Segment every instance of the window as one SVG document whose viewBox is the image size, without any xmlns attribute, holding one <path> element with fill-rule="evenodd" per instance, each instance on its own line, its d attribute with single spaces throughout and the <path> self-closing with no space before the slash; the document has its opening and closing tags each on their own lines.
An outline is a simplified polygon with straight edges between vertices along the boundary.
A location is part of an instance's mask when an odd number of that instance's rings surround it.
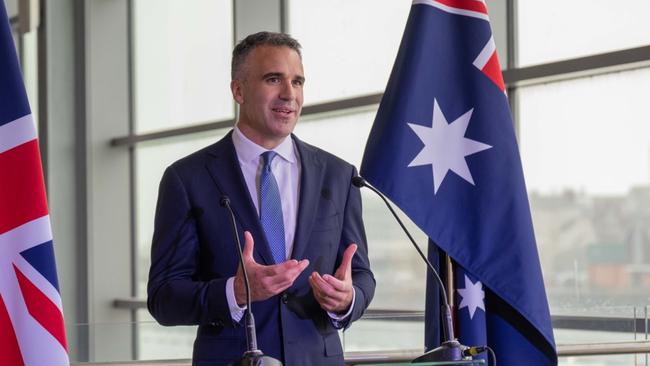
<svg viewBox="0 0 650 366">
<path fill-rule="evenodd" d="M 566 312 L 566 308 L 578 309 L 582 308 L 625 307 L 620 311 L 628 313 L 632 306 L 644 307 L 648 300 L 646 288 L 650 288 L 650 231 L 647 226 L 650 219 L 650 128 L 645 118 L 645 98 L 650 92 L 650 68 L 634 70 L 521 88 L 518 92 L 521 150 L 547 289 L 553 313 Z"/>
<path fill-rule="evenodd" d="M 197 0 L 190 3 L 180 0 L 133 0 L 133 82 L 135 133 L 141 134 L 184 127 L 234 118 L 234 106 L 229 88 L 230 74 L 230 58 L 233 40 L 232 1 L 224 0 Z M 219 130 L 148 141 L 137 145 L 134 150 L 135 161 L 136 241 L 135 245 L 136 293 L 141 298 L 146 298 L 146 286 L 148 275 L 155 208 L 159 183 L 165 168 L 175 161 L 220 139 L 227 131 Z M 194 327 L 163 328 L 154 322 L 146 309 L 137 311 L 137 355 L 139 359 L 190 358 L 195 332 Z"/>
<path fill-rule="evenodd" d="M 646 315 L 650 280 L 650 186 L 650 136 L 644 103 L 650 93 L 650 67 L 513 88 L 510 92 L 518 106 L 516 122 L 538 244 L 552 315 L 590 315 L 625 318 L 642 317 Z M 235 112 L 228 87 L 233 36 L 232 1 L 200 0 L 190 6 L 180 0 L 134 0 L 134 58 L 135 134 L 142 134 L 234 118 Z M 388 80 L 411 4 L 391 1 L 300 1 L 287 1 L 287 30 L 302 43 L 306 80 L 305 105 L 382 93 Z M 517 1 L 517 14 L 509 14 L 511 23 L 516 20 L 518 68 L 650 44 L 650 31 L 642 17 L 650 11 L 647 1 L 634 0 L 614 5 L 600 1 L 567 3 L 554 0 L 554 4 Z M 378 285 L 371 309 L 404 310 L 424 310 L 426 269 L 381 201 L 372 193 L 363 189 L 362 194 L 371 263 Z M 137 271 L 138 294 L 144 297 L 158 183 L 166 165 L 217 140 L 227 132 L 223 130 L 186 135 L 140 143 L 134 148 L 136 169 Z M 364 146 L 376 112 L 376 105 L 302 117 L 295 131 L 298 137 L 360 167 Z M 344 334 L 346 351 L 419 348 L 423 343 L 423 324 L 369 320 L 360 323 Z M 138 327 L 140 358 L 189 357 L 194 335 L 192 328 L 162 329 L 151 322 Z M 635 337 L 634 326 L 614 332 L 556 329 L 557 343 L 631 340 Z M 424 250 L 427 239 L 414 224 L 407 224 Z M 607 364 L 629 364 L 632 356 L 613 356 Z M 139 310 L 139 320 L 151 320 L 145 310 Z M 496 39 L 505 42 L 504 34 L 494 34 Z"/>
<path fill-rule="evenodd" d="M 180 0 L 139 0 L 133 2 L 134 54 L 134 82 L 136 133 L 142 133 L 234 118 L 234 108 L 229 88 L 230 74 L 230 57 L 233 39 L 232 2 L 227 0 L 195 0 L 191 4 Z"/>
<path fill-rule="evenodd" d="M 650 44 L 650 29 L 647 25 L 647 16 L 650 12 L 650 2 L 643 0 L 631 0 L 615 3 L 602 0 L 592 1 L 583 0 L 575 1 L 552 0 L 540 2 L 532 1 L 517 1 L 517 43 L 519 67 L 556 61 L 646 45 Z"/>
<path fill-rule="evenodd" d="M 337 0 L 333 1 L 300 0 L 289 2 L 288 31 L 301 42 L 303 49 L 303 58 L 307 82 L 305 88 L 305 103 L 311 104 L 356 96 L 382 92 L 386 85 L 398 48 L 410 8 L 410 2 L 392 1 L 374 1 L 370 0 L 356 1 Z"/>
</svg>

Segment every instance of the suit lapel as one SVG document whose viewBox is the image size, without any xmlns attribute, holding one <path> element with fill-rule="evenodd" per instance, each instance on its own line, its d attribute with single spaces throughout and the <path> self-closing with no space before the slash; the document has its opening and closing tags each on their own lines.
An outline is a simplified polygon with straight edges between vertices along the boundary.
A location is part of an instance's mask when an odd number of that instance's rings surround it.
<svg viewBox="0 0 650 366">
<path fill-rule="evenodd" d="M 263 230 L 260 224 L 258 215 L 253 204 L 240 168 L 237 156 L 232 142 L 231 131 L 221 140 L 212 146 L 207 152 L 214 158 L 209 160 L 206 166 L 209 173 L 220 192 L 230 198 L 231 206 L 240 225 L 246 230 L 250 231 L 255 241 L 255 251 L 265 264 L 273 264 L 273 258 L 271 253 Z"/>
<path fill-rule="evenodd" d="M 301 178 L 298 214 L 294 239 L 294 244 L 291 258 L 297 259 L 301 259 L 305 249 L 307 247 L 317 208 L 318 202 L 320 199 L 324 173 L 324 164 L 314 148 L 304 143 L 294 136 L 293 137 L 300 155 L 301 167 Z"/>
</svg>

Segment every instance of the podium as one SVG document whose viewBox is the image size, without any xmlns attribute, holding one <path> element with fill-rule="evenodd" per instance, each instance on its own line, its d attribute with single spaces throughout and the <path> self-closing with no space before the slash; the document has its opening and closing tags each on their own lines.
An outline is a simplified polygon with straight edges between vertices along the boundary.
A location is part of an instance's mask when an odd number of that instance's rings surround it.
<svg viewBox="0 0 650 366">
<path fill-rule="evenodd" d="M 448 361 L 425 362 L 417 363 L 406 362 L 392 363 L 372 364 L 367 366 L 444 366 L 455 366 L 484 365 L 485 363 L 483 359 L 479 359 L 477 360 Z"/>
</svg>

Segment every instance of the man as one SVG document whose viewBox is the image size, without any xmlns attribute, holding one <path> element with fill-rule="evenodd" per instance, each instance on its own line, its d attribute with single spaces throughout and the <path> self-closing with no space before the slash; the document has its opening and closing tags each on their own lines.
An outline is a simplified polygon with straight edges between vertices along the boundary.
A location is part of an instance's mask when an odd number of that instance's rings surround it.
<svg viewBox="0 0 650 366">
<path fill-rule="evenodd" d="M 240 358 L 246 348 L 243 320 L 246 293 L 227 210 L 218 203 L 226 195 L 232 204 L 244 245 L 244 261 L 250 281 L 253 311 L 257 324 L 258 346 L 265 354 L 283 361 L 287 365 L 343 365 L 343 353 L 337 330 L 348 326 L 360 317 L 374 295 L 375 281 L 369 266 L 359 190 L 351 185 L 351 178 L 357 174 L 354 167 L 334 156 L 299 140 L 292 132 L 299 117 L 303 101 L 304 76 L 299 42 L 284 34 L 262 32 L 248 36 L 233 50 L 231 91 L 240 108 L 239 118 L 233 131 L 217 143 L 175 162 L 165 172 L 160 185 L 152 249 L 152 260 L 148 288 L 148 309 L 162 325 L 199 324 L 193 355 L 193 365 L 227 364 Z"/>
</svg>

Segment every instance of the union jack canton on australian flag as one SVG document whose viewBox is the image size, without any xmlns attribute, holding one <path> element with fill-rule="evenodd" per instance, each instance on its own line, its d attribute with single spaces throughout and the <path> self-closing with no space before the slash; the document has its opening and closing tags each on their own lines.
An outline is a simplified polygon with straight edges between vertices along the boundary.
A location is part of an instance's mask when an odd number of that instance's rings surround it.
<svg viewBox="0 0 650 366">
<path fill-rule="evenodd" d="M 0 364 L 11 366 L 61 366 L 69 364 L 61 301 L 55 265 L 52 237 L 37 137 L 18 63 L 5 6 L 3 1 L 0 5 L 0 336 Z"/>
</svg>

